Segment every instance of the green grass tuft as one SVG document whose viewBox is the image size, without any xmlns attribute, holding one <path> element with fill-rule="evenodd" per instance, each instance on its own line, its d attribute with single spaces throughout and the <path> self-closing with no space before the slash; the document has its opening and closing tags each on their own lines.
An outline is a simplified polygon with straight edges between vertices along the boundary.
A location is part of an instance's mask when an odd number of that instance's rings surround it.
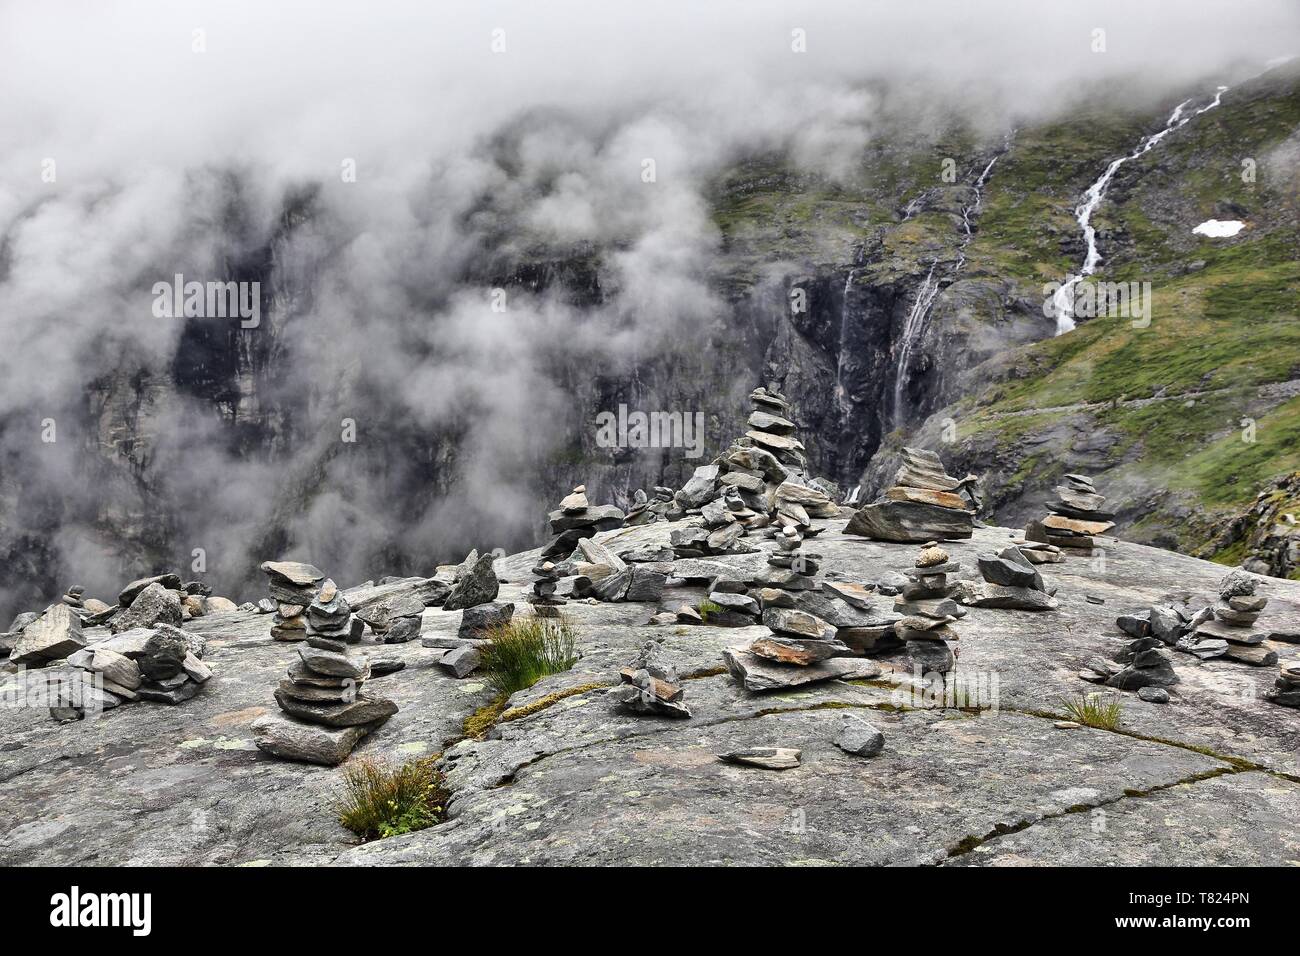
<svg viewBox="0 0 1300 956">
<path fill-rule="evenodd" d="M 507 696 L 531 686 L 543 677 L 570 669 L 578 659 L 575 649 L 575 632 L 570 622 L 563 618 L 530 617 L 516 619 L 488 630 L 484 635 L 491 642 L 483 649 L 481 667 L 487 683 L 497 695 Z"/>
<path fill-rule="evenodd" d="M 337 809 L 340 823 L 365 841 L 385 838 L 424 829 L 443 821 L 449 795 L 441 773 L 435 769 L 433 757 L 406 762 L 393 770 L 382 761 L 360 757 L 344 770 L 344 785 Z"/>
<path fill-rule="evenodd" d="M 1085 726 L 1107 730 L 1116 730 L 1119 726 L 1122 713 L 1122 702 L 1117 696 L 1110 694 L 1097 694 L 1081 694 L 1070 700 L 1063 700 L 1062 704 L 1070 719 Z"/>
</svg>

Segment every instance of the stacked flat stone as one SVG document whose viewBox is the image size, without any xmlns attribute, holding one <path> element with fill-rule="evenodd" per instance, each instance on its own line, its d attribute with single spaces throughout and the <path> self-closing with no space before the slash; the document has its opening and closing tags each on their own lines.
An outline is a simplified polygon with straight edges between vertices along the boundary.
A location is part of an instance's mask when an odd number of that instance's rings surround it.
<svg viewBox="0 0 1300 956">
<path fill-rule="evenodd" d="M 937 453 L 917 448 L 903 448 L 901 466 L 891 487 L 876 501 L 856 510 L 843 532 L 885 541 L 919 543 L 928 541 L 971 538 L 973 532 L 973 516 L 960 490 L 974 481 L 973 477 L 958 479 L 947 474 Z"/>
<path fill-rule="evenodd" d="M 77 613 L 79 617 L 83 617 L 84 605 L 83 599 L 85 590 L 83 586 L 77 585 L 73 585 L 66 590 L 62 598 L 62 602 L 71 608 Z"/>
<path fill-rule="evenodd" d="M 913 668 L 924 674 L 947 674 L 956 664 L 956 655 L 948 643 L 958 641 L 958 634 L 949 626 L 967 612 L 952 598 L 956 585 L 948 577 L 961 571 L 960 563 L 952 561 L 948 553 L 935 542 L 928 542 L 921 548 L 913 567 L 904 572 L 909 582 L 895 599 L 894 612 L 902 616 L 895 626 L 896 635 L 906 646 Z"/>
<path fill-rule="evenodd" d="M 746 542 L 741 541 L 746 535 L 748 525 L 741 517 L 752 514 L 737 495 L 723 491 L 721 495 L 705 502 L 699 509 L 702 525 L 672 530 L 670 537 L 670 543 L 677 557 L 687 558 L 742 553 L 751 553 L 759 549 Z"/>
<path fill-rule="evenodd" d="M 695 558 L 722 554 L 751 553 L 759 549 L 739 539 L 760 529 L 793 527 L 804 534 L 812 535 L 811 518 L 837 517 L 839 490 L 832 482 L 807 475 L 803 446 L 794 436 L 798 426 L 789 418 L 789 404 L 777 393 L 760 386 L 750 396 L 752 407 L 747 432 L 713 463 L 697 468 L 685 485 L 674 494 L 673 508 L 664 517 L 673 520 L 698 512 L 702 517 L 702 527 L 676 530 L 671 539 L 678 558 Z"/>
<path fill-rule="evenodd" d="M 635 714 L 688 718 L 692 715 L 683 700 L 685 693 L 675 665 L 667 656 L 658 641 L 647 641 L 635 658 L 620 671 L 620 685 L 608 693 L 620 710 Z"/>
<path fill-rule="evenodd" d="M 1278 662 L 1278 653 L 1264 644 L 1269 632 L 1253 626 L 1269 601 L 1265 596 L 1256 594 L 1259 580 L 1246 571 L 1237 570 L 1231 572 L 1221 580 L 1218 589 L 1219 599 L 1212 608 L 1213 618 L 1199 621 L 1192 634 L 1193 646 L 1217 646 L 1208 642 L 1219 642 L 1224 645 L 1221 657 L 1254 666 L 1272 666 Z"/>
<path fill-rule="evenodd" d="M 1026 560 L 1035 565 L 1063 563 L 1065 558 L 1059 547 L 1041 542 L 1029 541 L 1023 538 L 1018 538 L 1012 541 L 1012 545 L 1020 551 Z"/>
<path fill-rule="evenodd" d="M 806 471 L 805 447 L 795 436 L 798 427 L 789 418 L 790 406 L 783 396 L 760 385 L 750 395 L 752 411 L 747 421 L 748 429 L 744 436 L 752 445 L 767 451 L 788 468 L 800 472 Z"/>
<path fill-rule="evenodd" d="M 1058 605 L 1037 569 L 1020 548 L 1013 545 L 996 554 L 986 553 L 977 556 L 977 565 L 985 582 L 978 596 L 965 602 L 974 607 L 1039 611 L 1055 610 Z"/>
<path fill-rule="evenodd" d="M 585 485 L 578 485 L 560 503 L 559 508 L 548 515 L 551 533 L 556 536 L 542 554 L 543 558 L 567 558 L 582 539 L 589 538 L 601 531 L 613 530 L 623 526 L 626 517 L 623 511 L 614 505 L 589 505 Z"/>
<path fill-rule="evenodd" d="M 555 618 L 560 616 L 560 608 L 567 603 L 567 599 L 556 593 L 560 575 L 555 564 L 550 561 L 544 561 L 532 569 L 536 578 L 532 586 L 532 593 L 525 599 L 533 607 L 536 617 Z"/>
<path fill-rule="evenodd" d="M 313 565 L 297 562 L 267 562 L 260 564 L 260 570 L 268 576 L 268 587 L 271 599 L 276 602 L 276 611 L 272 621 L 271 634 L 273 639 L 281 641 L 301 641 L 307 638 L 306 629 L 307 625 L 306 610 L 316 597 L 325 578 L 325 574 Z"/>
<path fill-rule="evenodd" d="M 1031 521 L 1026 526 L 1025 537 L 1028 541 L 1055 546 L 1066 555 L 1090 557 L 1098 546 L 1096 538 L 1114 527 L 1113 514 L 1102 510 L 1106 498 L 1097 493 L 1092 478 L 1076 474 L 1066 474 L 1056 489 L 1058 500 L 1046 503 L 1049 514 L 1040 521 Z"/>
<path fill-rule="evenodd" d="M 1265 694 L 1265 699 L 1276 704 L 1300 709 L 1300 663 L 1293 662 L 1282 665 L 1273 690 Z"/>
<path fill-rule="evenodd" d="M 285 759 L 328 765 L 341 763 L 361 739 L 387 721 L 398 709 L 393 700 L 365 695 L 361 689 L 371 674 L 370 661 L 349 658 L 345 640 L 311 635 L 298 649 L 298 660 L 294 661 L 275 692 L 275 698 L 283 714 L 259 717 L 252 726 L 256 745 L 262 750 Z"/>
<path fill-rule="evenodd" d="M 347 643 L 359 643 L 364 626 L 360 619 L 354 619 L 349 605 L 344 595 L 332 579 L 326 579 L 305 612 L 305 635 L 307 639 L 318 638 Z"/>
<path fill-rule="evenodd" d="M 798 606 L 815 585 L 811 575 L 817 574 L 819 556 L 802 551 L 802 539 L 795 527 L 789 525 L 774 536 L 778 547 L 769 557 L 769 568 L 757 577 L 753 594 L 740 593 L 743 587 L 726 580 L 715 580 L 708 600 L 724 607 L 724 613 L 746 618 L 752 623 L 755 611 L 761 611 L 760 621 L 770 632 L 758 637 L 745 648 L 730 648 L 723 654 L 730 671 L 749 686 L 757 675 L 766 683 L 761 689 L 773 689 L 777 686 L 793 686 L 837 675 L 837 664 L 827 664 L 835 658 L 852 658 L 853 650 L 837 638 L 837 628 L 814 612 Z M 710 624 L 718 611 L 707 616 Z M 829 600 L 823 598 L 822 603 L 830 606 Z"/>
</svg>

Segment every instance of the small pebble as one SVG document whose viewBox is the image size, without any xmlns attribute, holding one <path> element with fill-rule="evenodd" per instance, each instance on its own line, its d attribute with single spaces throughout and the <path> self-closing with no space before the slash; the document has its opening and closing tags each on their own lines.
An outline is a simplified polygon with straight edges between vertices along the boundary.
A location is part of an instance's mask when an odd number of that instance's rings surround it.
<svg viewBox="0 0 1300 956">
<path fill-rule="evenodd" d="M 1145 701 L 1158 704 L 1165 704 L 1169 702 L 1170 698 L 1168 691 L 1163 688 L 1154 686 L 1145 686 L 1138 689 L 1138 694 L 1139 698 Z"/>
</svg>

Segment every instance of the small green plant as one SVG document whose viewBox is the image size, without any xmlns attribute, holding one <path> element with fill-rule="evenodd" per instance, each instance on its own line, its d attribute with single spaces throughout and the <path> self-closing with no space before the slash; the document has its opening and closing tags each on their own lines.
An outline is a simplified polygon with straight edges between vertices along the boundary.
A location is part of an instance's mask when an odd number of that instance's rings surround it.
<svg viewBox="0 0 1300 956">
<path fill-rule="evenodd" d="M 1062 701 L 1065 711 L 1073 721 L 1086 726 L 1100 729 L 1113 730 L 1118 728 L 1122 713 L 1122 703 L 1116 695 L 1081 694 L 1074 699 Z"/>
<path fill-rule="evenodd" d="M 543 618 L 530 616 L 513 620 L 489 629 L 484 635 L 489 641 L 481 654 L 481 667 L 487 684 L 498 695 L 507 697 L 515 692 L 530 687 L 543 677 L 570 669 L 578 659 L 575 649 L 575 631 L 566 618 Z"/>
<path fill-rule="evenodd" d="M 716 603 L 706 599 L 699 604 L 698 609 L 702 622 L 708 622 L 709 615 L 723 610 L 722 606 Z"/>
<path fill-rule="evenodd" d="M 340 823 L 365 841 L 379 839 L 420 830 L 442 822 L 449 796 L 442 775 L 434 766 L 434 758 L 414 759 L 392 770 L 385 762 L 361 757 L 345 768 L 343 791 L 337 807 Z"/>
</svg>

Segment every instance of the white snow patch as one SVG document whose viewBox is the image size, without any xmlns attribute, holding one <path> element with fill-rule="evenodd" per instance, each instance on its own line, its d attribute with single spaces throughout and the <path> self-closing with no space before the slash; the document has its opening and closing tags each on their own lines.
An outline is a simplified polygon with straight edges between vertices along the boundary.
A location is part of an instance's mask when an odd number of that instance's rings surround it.
<svg viewBox="0 0 1300 956">
<path fill-rule="evenodd" d="M 1193 233 L 1213 238 L 1233 237 L 1245 227 L 1244 222 L 1235 220 L 1223 221 L 1212 219 L 1200 224 L 1193 229 Z"/>
</svg>

